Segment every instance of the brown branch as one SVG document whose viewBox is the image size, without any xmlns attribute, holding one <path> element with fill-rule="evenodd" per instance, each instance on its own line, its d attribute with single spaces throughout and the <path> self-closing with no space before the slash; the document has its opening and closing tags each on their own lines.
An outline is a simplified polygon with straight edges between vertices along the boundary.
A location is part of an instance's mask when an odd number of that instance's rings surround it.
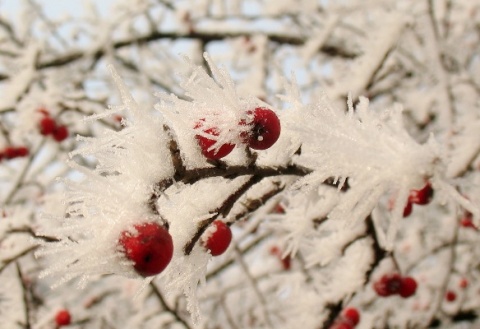
<svg viewBox="0 0 480 329">
<path fill-rule="evenodd" d="M 18 275 L 22 287 L 23 293 L 23 298 L 25 317 L 25 322 L 24 327 L 25 329 L 29 329 L 31 328 L 30 317 L 30 310 L 28 296 L 28 288 L 22 274 L 18 260 L 16 263 L 17 276 Z"/>
<path fill-rule="evenodd" d="M 20 258 L 26 255 L 35 250 L 40 246 L 36 245 L 34 246 L 32 246 L 26 249 L 14 256 L 6 259 L 1 260 L 1 263 L 3 263 L 3 266 L 0 267 L 0 274 L 6 268 L 13 262 L 17 261 Z"/>
<path fill-rule="evenodd" d="M 221 33 L 217 32 L 193 31 L 187 35 L 180 32 L 165 32 L 155 31 L 145 35 L 128 38 L 114 42 L 111 47 L 113 49 L 118 49 L 139 44 L 153 42 L 164 39 L 171 40 L 199 40 L 204 43 L 238 37 L 244 36 L 248 36 L 252 37 L 258 33 L 249 31 L 227 32 Z M 36 65 L 36 69 L 40 70 L 55 67 L 65 66 L 71 64 L 87 57 L 85 50 L 79 50 L 48 60 L 42 61 Z M 306 37 L 291 35 L 287 35 L 279 33 L 264 32 L 271 42 L 282 44 L 297 45 L 301 45 L 306 41 Z M 327 44 L 321 48 L 322 52 L 331 56 L 337 56 L 345 58 L 354 58 L 358 55 L 356 52 L 331 44 Z M 89 56 L 96 60 L 106 55 L 107 50 L 99 49 Z M 0 81 L 10 78 L 10 75 L 0 73 Z"/>
<path fill-rule="evenodd" d="M 58 242 L 61 240 L 60 239 L 53 237 L 49 236 L 39 235 L 33 231 L 34 230 L 30 227 L 22 227 L 20 228 L 15 228 L 8 231 L 6 232 L 9 233 L 23 233 L 28 234 L 37 239 L 40 239 L 46 242 Z"/>
<path fill-rule="evenodd" d="M 162 307 L 168 312 L 180 323 L 186 328 L 189 329 L 194 329 L 181 317 L 176 309 L 174 309 L 167 304 L 161 292 L 157 286 L 152 282 L 150 284 L 151 287 L 153 292 L 158 299 Z"/>
</svg>

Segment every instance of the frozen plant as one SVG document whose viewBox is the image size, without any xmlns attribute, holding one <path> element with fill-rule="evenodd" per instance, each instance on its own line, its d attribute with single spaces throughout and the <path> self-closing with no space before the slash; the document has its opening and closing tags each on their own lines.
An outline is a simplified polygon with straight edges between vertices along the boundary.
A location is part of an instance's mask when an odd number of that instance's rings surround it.
<svg viewBox="0 0 480 329">
<path fill-rule="evenodd" d="M 314 1 L 117 1 L 111 5 L 91 2 L 61 13 L 38 1 L 18 1 L 16 5 L 0 0 L 0 277 L 0 317 L 7 328 L 213 328 L 381 328 L 474 327 L 478 325 L 479 293 L 480 158 L 478 97 L 480 92 L 477 25 L 480 21 L 480 6 L 471 1 Z"/>
</svg>

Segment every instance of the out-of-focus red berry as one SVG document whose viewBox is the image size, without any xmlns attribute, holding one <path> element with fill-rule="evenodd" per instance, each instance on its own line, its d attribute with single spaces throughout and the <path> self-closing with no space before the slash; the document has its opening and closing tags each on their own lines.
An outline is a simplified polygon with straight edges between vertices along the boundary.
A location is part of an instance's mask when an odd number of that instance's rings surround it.
<svg viewBox="0 0 480 329">
<path fill-rule="evenodd" d="M 446 292 L 445 297 L 447 301 L 452 302 L 456 300 L 456 293 L 450 290 Z"/>
<path fill-rule="evenodd" d="M 158 274 L 164 270 L 170 262 L 173 255 L 173 240 L 167 229 L 156 223 L 145 223 L 134 226 L 137 232 L 134 234 L 128 231 L 123 232 L 119 241 L 120 245 L 124 248 L 124 253 L 126 258 L 134 262 L 133 266 L 137 273 L 145 277 Z"/>
<path fill-rule="evenodd" d="M 376 292 L 379 296 L 386 297 L 395 294 L 399 293 L 400 288 L 402 279 L 400 275 L 396 273 L 391 274 L 386 274 L 382 276 L 379 280 L 374 283 L 373 287 Z"/>
<path fill-rule="evenodd" d="M 258 150 L 264 150 L 270 148 L 278 139 L 280 135 L 281 129 L 280 121 L 276 114 L 272 110 L 258 107 L 253 111 L 246 112 L 250 114 L 253 113 L 253 119 L 250 124 L 251 130 L 247 133 L 242 133 L 241 137 L 250 148 Z M 241 121 L 240 124 L 245 125 L 245 121 Z"/>
<path fill-rule="evenodd" d="M 58 142 L 60 142 L 64 140 L 68 137 L 69 131 L 68 133 L 68 128 L 64 125 L 57 127 L 56 128 L 53 132 L 53 138 Z"/>
<path fill-rule="evenodd" d="M 425 205 L 429 203 L 433 197 L 434 193 L 434 191 L 429 182 L 427 182 L 425 186 L 422 189 L 418 190 L 413 190 L 410 192 L 409 199 L 410 202 L 420 205 Z"/>
<path fill-rule="evenodd" d="M 415 294 L 417 287 L 417 283 L 414 278 L 410 277 L 403 277 L 401 281 L 401 283 L 399 291 L 400 296 L 404 298 L 407 298 Z"/>
<path fill-rule="evenodd" d="M 360 315 L 359 311 L 356 308 L 352 307 L 348 307 L 350 308 L 346 308 L 342 313 L 343 317 L 348 321 L 354 326 L 356 326 L 360 321 Z"/>
<path fill-rule="evenodd" d="M 41 134 L 45 136 L 52 134 L 53 134 L 57 127 L 56 128 L 56 123 L 54 119 L 48 116 L 46 116 L 42 118 L 39 123 L 39 129 Z"/>
<path fill-rule="evenodd" d="M 459 287 L 463 289 L 467 288 L 469 284 L 468 280 L 466 278 L 462 278 L 459 283 Z"/>
<path fill-rule="evenodd" d="M 64 309 L 59 311 L 58 311 L 55 317 L 55 321 L 58 327 L 65 326 L 69 325 L 71 322 L 71 316 L 68 310 Z"/>
</svg>

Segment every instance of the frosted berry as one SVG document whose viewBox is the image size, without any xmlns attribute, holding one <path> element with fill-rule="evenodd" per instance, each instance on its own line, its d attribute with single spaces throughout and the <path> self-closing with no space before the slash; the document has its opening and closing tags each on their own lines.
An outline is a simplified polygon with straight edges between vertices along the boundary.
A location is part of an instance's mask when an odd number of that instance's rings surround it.
<svg viewBox="0 0 480 329">
<path fill-rule="evenodd" d="M 216 139 L 212 139 L 199 135 L 195 136 L 200 147 L 203 155 L 208 159 L 217 160 L 222 158 L 229 154 L 234 149 L 235 145 L 229 143 L 220 145 L 220 147 L 211 149 L 210 148 L 216 143 Z M 213 136 L 219 136 L 219 132 L 217 128 L 211 128 L 204 130 L 205 134 Z M 195 125 L 194 129 L 200 128 L 205 119 L 200 119 L 200 121 Z"/>
<path fill-rule="evenodd" d="M 208 229 L 206 233 L 206 237 L 203 241 L 204 246 L 208 249 L 213 256 L 217 256 L 223 254 L 227 249 L 232 239 L 232 234 L 230 229 L 228 225 L 226 225 L 223 221 L 217 220 L 212 223 L 212 227 Z"/>
<path fill-rule="evenodd" d="M 39 123 L 39 129 L 41 134 L 45 136 L 52 134 L 53 134 L 57 127 L 56 128 L 56 123 L 54 119 L 48 116 L 46 116 L 42 118 Z"/>
<path fill-rule="evenodd" d="M 205 136 L 196 135 L 196 138 L 201 149 L 202 153 L 206 158 L 214 160 L 223 158 L 230 153 L 234 149 L 235 145 L 233 144 L 223 144 L 217 149 L 210 149 L 216 142 L 215 140 L 204 137 Z M 205 129 L 205 133 L 213 136 L 217 136 L 219 135 L 216 129 L 211 128 L 206 130 Z"/>
<path fill-rule="evenodd" d="M 124 250 L 125 257 L 134 262 L 133 266 L 136 272 L 145 277 L 155 275 L 163 271 L 169 263 L 173 254 L 173 243 L 172 238 L 167 229 L 155 223 L 147 223 L 133 226 L 138 231 L 134 233 L 127 231 L 122 232 L 121 237 L 119 241 Z"/>
<path fill-rule="evenodd" d="M 434 192 L 429 182 L 427 182 L 425 186 L 422 189 L 418 190 L 413 190 L 410 192 L 409 199 L 410 202 L 420 205 L 424 205 L 428 204 L 431 200 L 433 196 Z"/>
<path fill-rule="evenodd" d="M 272 110 L 264 108 L 256 108 L 253 112 L 253 119 L 250 124 L 251 128 L 248 134 L 244 133 L 241 136 L 244 141 L 250 148 L 258 150 L 264 150 L 270 148 L 278 139 L 280 135 L 281 129 L 280 121 L 277 116 Z M 252 111 L 249 111 L 248 114 L 252 114 Z"/>
<path fill-rule="evenodd" d="M 63 310 L 58 311 L 55 317 L 55 320 L 56 324 L 58 327 L 65 326 L 69 325 L 71 322 L 71 316 L 68 310 L 63 309 Z"/>
<path fill-rule="evenodd" d="M 345 320 L 354 326 L 356 326 L 360 321 L 360 314 L 358 310 L 356 308 L 350 307 L 351 308 L 347 308 L 342 312 L 342 316 L 346 319 Z"/>
<path fill-rule="evenodd" d="M 69 131 L 68 133 L 68 129 L 66 126 L 62 125 L 63 126 L 56 127 L 56 128 L 53 132 L 53 138 L 58 142 L 60 142 L 64 140 L 68 137 Z"/>
<path fill-rule="evenodd" d="M 386 297 L 395 294 L 399 293 L 400 288 L 402 279 L 400 275 L 398 274 L 387 274 L 382 276 L 379 280 L 374 283 L 373 287 L 376 292 L 379 296 Z"/>
<path fill-rule="evenodd" d="M 399 293 L 401 297 L 406 298 L 410 297 L 415 294 L 417 287 L 417 282 L 411 277 L 405 277 L 401 279 L 400 290 L 399 288 Z"/>
<path fill-rule="evenodd" d="M 450 291 L 450 290 L 446 292 L 445 297 L 447 301 L 452 302 L 456 300 L 456 293 L 452 291 Z"/>
</svg>

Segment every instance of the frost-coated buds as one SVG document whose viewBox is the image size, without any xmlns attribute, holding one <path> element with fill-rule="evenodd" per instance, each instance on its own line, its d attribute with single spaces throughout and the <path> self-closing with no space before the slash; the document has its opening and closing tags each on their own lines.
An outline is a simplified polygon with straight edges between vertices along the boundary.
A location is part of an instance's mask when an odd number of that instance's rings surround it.
<svg viewBox="0 0 480 329">
<path fill-rule="evenodd" d="M 133 261 L 133 266 L 136 272 L 145 277 L 155 275 L 161 273 L 169 263 L 173 254 L 173 243 L 172 238 L 166 228 L 156 223 L 145 223 L 133 226 L 137 232 L 124 231 L 121 235 L 119 242 L 127 259 Z"/>
<path fill-rule="evenodd" d="M 68 310 L 64 309 L 57 312 L 55 318 L 55 322 L 58 328 L 59 327 L 66 326 L 70 324 L 71 322 L 71 316 Z"/>
<path fill-rule="evenodd" d="M 202 243 L 206 249 L 208 249 L 213 256 L 217 256 L 223 254 L 227 249 L 232 239 L 232 234 L 229 226 L 219 220 L 215 220 L 212 224 L 205 232 L 202 238 Z"/>
<path fill-rule="evenodd" d="M 257 150 L 264 150 L 270 148 L 278 139 L 280 135 L 281 129 L 280 121 L 276 114 L 272 110 L 265 108 L 255 108 L 255 111 L 248 111 L 247 114 L 253 114 L 253 119 L 249 125 L 251 127 L 248 133 L 243 133 L 241 136 L 245 143 L 251 148 Z"/>
<path fill-rule="evenodd" d="M 211 148 L 217 141 L 201 135 L 195 135 L 196 138 L 201 150 L 203 155 L 207 158 L 213 160 L 217 160 L 222 158 L 229 154 L 235 148 L 235 144 L 228 143 L 220 145 L 220 147 L 216 148 Z M 217 128 L 210 128 L 203 131 L 205 134 L 213 136 L 219 136 L 219 132 Z M 202 128 L 202 122 L 206 121 L 202 119 L 195 125 L 194 129 Z"/>
<path fill-rule="evenodd" d="M 391 274 L 386 274 L 382 276 L 379 280 L 374 283 L 373 287 L 376 292 L 379 296 L 386 297 L 397 294 L 404 298 L 407 298 L 415 294 L 417 288 L 417 284 L 415 280 L 411 277 L 403 277 L 396 273 Z"/>
</svg>

